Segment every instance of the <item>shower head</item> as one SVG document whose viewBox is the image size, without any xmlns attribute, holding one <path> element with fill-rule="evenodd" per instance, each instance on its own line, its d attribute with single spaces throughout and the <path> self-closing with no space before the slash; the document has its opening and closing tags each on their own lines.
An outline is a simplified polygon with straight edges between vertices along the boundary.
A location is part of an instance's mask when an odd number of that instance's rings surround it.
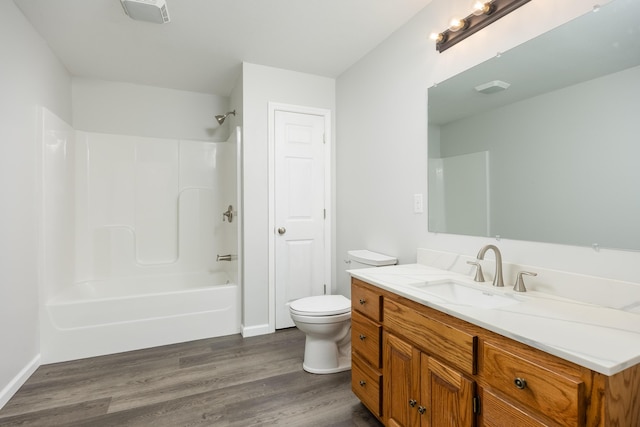
<svg viewBox="0 0 640 427">
<path fill-rule="evenodd" d="M 230 115 L 234 115 L 235 117 L 236 113 L 234 109 L 233 111 L 227 113 L 223 115 L 216 115 L 215 118 L 219 124 L 220 125 L 222 125 L 227 117 Z"/>
</svg>

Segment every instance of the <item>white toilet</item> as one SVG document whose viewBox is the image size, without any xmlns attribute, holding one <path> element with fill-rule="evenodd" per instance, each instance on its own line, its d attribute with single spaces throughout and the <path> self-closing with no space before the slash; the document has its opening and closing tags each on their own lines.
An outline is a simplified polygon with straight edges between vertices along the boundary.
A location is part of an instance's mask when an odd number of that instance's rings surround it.
<svg viewBox="0 0 640 427">
<path fill-rule="evenodd" d="M 303 369 L 308 372 L 318 374 L 327 374 L 340 372 L 351 369 L 351 301 L 342 295 L 323 295 L 303 298 L 291 302 L 289 306 L 291 317 L 294 323 L 306 336 Z M 398 259 L 366 250 L 348 251 L 348 269 L 367 268 L 396 264 Z"/>
</svg>

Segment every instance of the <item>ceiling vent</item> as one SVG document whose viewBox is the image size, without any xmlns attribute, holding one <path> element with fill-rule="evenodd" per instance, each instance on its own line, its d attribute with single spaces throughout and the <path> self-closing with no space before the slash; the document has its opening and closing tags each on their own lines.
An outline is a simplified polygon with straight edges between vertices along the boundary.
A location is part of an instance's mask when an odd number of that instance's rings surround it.
<svg viewBox="0 0 640 427">
<path fill-rule="evenodd" d="M 475 89 L 477 91 L 484 94 L 490 94 L 498 92 L 505 90 L 509 88 L 510 84 L 506 82 L 498 80 L 494 80 L 487 83 L 476 86 Z"/>
<path fill-rule="evenodd" d="M 120 0 L 126 14 L 131 18 L 137 20 L 161 24 L 170 22 L 169 14 L 167 9 L 166 0 Z"/>
</svg>

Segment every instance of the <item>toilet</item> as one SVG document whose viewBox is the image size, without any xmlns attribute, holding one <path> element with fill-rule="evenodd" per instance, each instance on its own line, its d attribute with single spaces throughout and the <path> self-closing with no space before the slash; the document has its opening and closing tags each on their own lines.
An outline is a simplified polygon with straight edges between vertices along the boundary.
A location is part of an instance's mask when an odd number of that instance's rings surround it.
<svg viewBox="0 0 640 427">
<path fill-rule="evenodd" d="M 296 327 L 306 334 L 303 367 L 305 371 L 316 374 L 329 374 L 345 371 L 351 369 L 351 300 L 341 295 L 322 295 L 303 298 L 293 301 L 289 305 L 290 315 Z M 366 250 L 348 251 L 348 269 L 368 268 L 397 264 L 396 258 Z"/>
</svg>

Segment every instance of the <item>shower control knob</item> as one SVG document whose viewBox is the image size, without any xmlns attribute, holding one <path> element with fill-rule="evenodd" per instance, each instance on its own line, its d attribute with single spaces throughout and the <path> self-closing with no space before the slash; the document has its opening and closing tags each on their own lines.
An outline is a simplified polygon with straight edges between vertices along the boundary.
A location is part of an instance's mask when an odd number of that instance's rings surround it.
<svg viewBox="0 0 640 427">
<path fill-rule="evenodd" d="M 281 235 L 285 234 L 286 232 L 286 228 L 284 227 L 279 227 L 277 230 L 278 234 Z"/>
</svg>

